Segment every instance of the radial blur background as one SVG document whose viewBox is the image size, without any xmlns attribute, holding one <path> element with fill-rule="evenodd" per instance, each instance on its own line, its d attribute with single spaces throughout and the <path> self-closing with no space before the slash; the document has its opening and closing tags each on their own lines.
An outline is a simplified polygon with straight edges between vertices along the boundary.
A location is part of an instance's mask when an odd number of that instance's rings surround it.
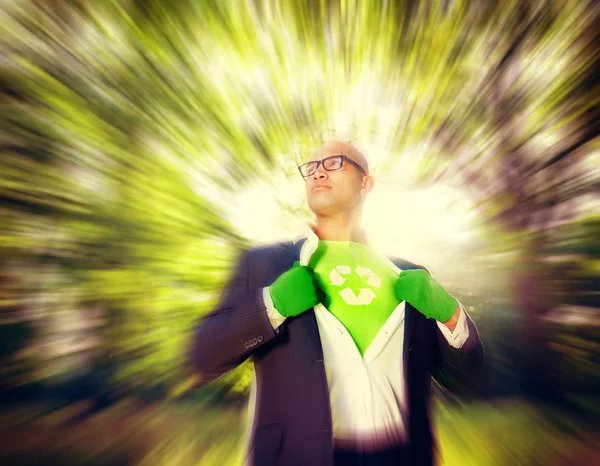
<svg viewBox="0 0 600 466">
<path fill-rule="evenodd" d="M 600 465 L 600 33 L 600 4 L 593 0 L 416 1 L 297 1 L 5 0 L 0 3 L 0 333 L 0 463 L 15 465 L 239 465 L 242 457 L 245 411 L 251 373 L 250 361 L 210 385 L 203 387 L 184 362 L 194 324 L 214 307 L 241 249 L 296 238 L 311 214 L 304 201 L 303 181 L 296 168 L 325 139 L 335 137 L 361 142 L 377 183 L 362 216 L 370 239 L 389 254 L 425 265 L 464 305 L 478 326 L 488 356 L 482 389 L 467 398 L 436 390 L 434 416 L 443 465 Z"/>
</svg>

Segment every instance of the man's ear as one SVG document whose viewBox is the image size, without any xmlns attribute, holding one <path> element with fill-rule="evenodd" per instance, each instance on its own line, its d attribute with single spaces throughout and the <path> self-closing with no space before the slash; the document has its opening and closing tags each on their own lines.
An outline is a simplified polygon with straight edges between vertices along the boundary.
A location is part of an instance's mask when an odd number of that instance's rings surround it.
<svg viewBox="0 0 600 466">
<path fill-rule="evenodd" d="M 373 177 L 374 176 L 368 175 L 363 178 L 361 189 L 361 193 L 364 194 L 368 194 L 373 189 L 375 182 L 375 181 Z"/>
</svg>

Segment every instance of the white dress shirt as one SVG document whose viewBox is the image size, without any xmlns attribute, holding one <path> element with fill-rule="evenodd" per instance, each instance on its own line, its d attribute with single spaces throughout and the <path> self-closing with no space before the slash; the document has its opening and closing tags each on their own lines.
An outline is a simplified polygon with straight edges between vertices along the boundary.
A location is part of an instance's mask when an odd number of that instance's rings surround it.
<svg viewBox="0 0 600 466">
<path fill-rule="evenodd" d="M 403 301 L 394 310 L 362 356 L 348 331 L 340 321 L 320 303 L 314 309 L 322 346 L 331 406 L 333 436 L 336 447 L 374 451 L 395 446 L 406 441 L 406 417 L 408 413 L 406 386 L 404 378 L 402 353 L 404 334 L 405 302 Z M 470 334 L 462 305 L 456 329 L 451 332 L 442 322 L 437 322 L 441 332 L 452 347 L 461 348 Z M 273 328 L 277 329 L 286 319 L 274 308 L 268 287 L 264 287 L 263 294 L 266 311 Z M 317 248 L 319 238 L 310 230 L 300 252 L 300 265 L 308 265 L 310 258 Z M 400 269 L 384 255 L 373 249 L 378 255 L 398 274 L 402 273 Z M 253 410 L 256 395 L 253 382 L 249 410 Z M 254 415 L 249 411 L 249 421 Z"/>
</svg>

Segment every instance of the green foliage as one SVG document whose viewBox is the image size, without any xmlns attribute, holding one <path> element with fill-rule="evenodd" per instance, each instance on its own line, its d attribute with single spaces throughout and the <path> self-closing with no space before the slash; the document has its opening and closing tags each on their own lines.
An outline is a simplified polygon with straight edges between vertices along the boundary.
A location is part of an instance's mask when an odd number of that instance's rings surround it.
<svg viewBox="0 0 600 466">
<path fill-rule="evenodd" d="M 245 412 L 237 407 L 216 409 L 197 403 L 179 403 L 161 404 L 142 412 L 137 411 L 130 405 L 123 403 L 77 426 L 77 435 L 66 436 L 57 427 L 61 421 L 76 413 L 76 407 L 41 417 L 35 417 L 39 407 L 31 407 L 26 411 L 16 408 L 0 413 L 0 422 L 9 427 L 5 434 L 6 445 L 0 453 L 2 463 L 17 465 L 58 461 L 62 464 L 126 464 L 134 459 L 136 464 L 157 466 L 178 465 L 213 465 L 236 466 L 241 464 L 245 449 Z M 441 464 L 449 466 L 487 466 L 555 464 L 575 458 L 585 459 L 587 464 L 597 464 L 598 452 L 593 440 L 594 431 L 586 431 L 582 424 L 572 424 L 558 411 L 552 412 L 511 400 L 507 400 L 500 405 L 477 404 L 468 406 L 449 406 L 437 402 L 433 411 L 442 460 Z M 34 420 L 28 423 L 27 437 L 18 434 L 24 429 L 13 429 L 14 421 L 33 416 Z M 31 435 L 36 438 L 36 449 L 31 449 Z M 119 435 L 105 435 L 116 431 Z"/>
<path fill-rule="evenodd" d="M 191 326 L 213 306 L 238 251 L 249 242 L 228 215 L 232 197 L 256 181 L 278 173 L 293 174 L 297 163 L 327 132 L 351 125 L 378 147 L 372 162 L 389 181 L 407 174 L 417 180 L 462 185 L 478 198 L 483 222 L 494 222 L 500 232 L 517 231 L 509 248 L 520 246 L 520 232 L 544 228 L 559 205 L 590 193 L 598 183 L 597 172 L 588 173 L 594 130 L 593 108 L 599 101 L 591 77 L 595 58 L 591 41 L 594 19 L 585 1 L 487 2 L 263 1 L 35 1 L 4 2 L 0 10 L 0 46 L 6 51 L 0 65 L 0 84 L 3 94 L 0 116 L 0 234 L 2 322 L 28 321 L 35 332 L 27 358 L 43 365 L 60 357 L 114 358 L 118 379 L 132 385 L 174 383 L 185 375 L 182 365 Z M 282 203 L 294 215 L 306 217 L 306 208 Z M 245 393 L 247 384 L 224 379 L 236 392 Z M 586 273 L 598 270 L 596 260 L 584 263 Z M 528 222 L 541 212 L 542 226 Z M 58 363 L 51 373 L 74 364 Z M 248 365 L 240 371 L 248 381 Z"/>
<path fill-rule="evenodd" d="M 480 405 L 458 408 L 447 408 L 438 403 L 436 414 L 436 421 L 443 464 L 450 466 L 455 465 L 479 465 L 500 466 L 508 464 L 531 465 L 548 464 L 564 450 L 569 439 L 561 433 L 557 426 L 551 424 L 541 411 L 531 406 L 507 403 L 503 406 L 494 406 Z"/>
</svg>

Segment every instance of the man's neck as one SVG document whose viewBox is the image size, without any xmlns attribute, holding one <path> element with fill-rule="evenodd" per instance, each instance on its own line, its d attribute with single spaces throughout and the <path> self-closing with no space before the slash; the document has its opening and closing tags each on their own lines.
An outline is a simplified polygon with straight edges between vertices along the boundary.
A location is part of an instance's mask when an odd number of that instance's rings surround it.
<svg viewBox="0 0 600 466">
<path fill-rule="evenodd" d="M 362 244 L 367 244 L 366 237 L 363 230 L 359 227 L 358 222 L 351 221 L 347 218 L 337 217 L 318 217 L 314 231 L 320 240 L 329 241 L 350 241 Z"/>
</svg>

